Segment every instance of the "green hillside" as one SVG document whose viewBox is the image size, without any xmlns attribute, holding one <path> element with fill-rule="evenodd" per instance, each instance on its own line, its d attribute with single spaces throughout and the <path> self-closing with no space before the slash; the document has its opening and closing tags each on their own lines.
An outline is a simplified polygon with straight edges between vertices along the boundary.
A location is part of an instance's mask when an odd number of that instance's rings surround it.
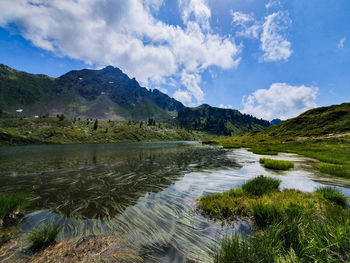
<svg viewBox="0 0 350 263">
<path fill-rule="evenodd" d="M 243 136 L 229 137 L 214 140 L 219 144 L 225 147 L 231 148 L 248 147 L 253 152 L 259 154 L 273 155 L 279 152 L 287 152 L 299 154 L 319 160 L 321 163 L 317 164 L 317 168 L 323 173 L 340 177 L 350 178 L 350 103 L 313 109 L 306 112 L 297 117 L 276 125 L 270 127 L 262 131 L 248 133 Z"/>
<path fill-rule="evenodd" d="M 301 137 L 318 136 L 330 134 L 337 134 L 346 132 L 350 132 L 350 103 L 344 103 L 340 105 L 335 105 L 327 107 L 323 107 L 312 109 L 304 113 L 297 117 L 283 122 L 277 125 L 272 126 L 258 135 L 271 136 L 276 136 L 282 138 L 290 138 Z"/>
</svg>

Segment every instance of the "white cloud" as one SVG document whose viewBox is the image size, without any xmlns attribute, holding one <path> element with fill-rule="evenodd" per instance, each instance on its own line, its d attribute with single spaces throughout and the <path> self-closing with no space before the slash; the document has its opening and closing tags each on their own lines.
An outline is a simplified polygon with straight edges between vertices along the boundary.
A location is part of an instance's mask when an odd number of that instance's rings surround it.
<svg viewBox="0 0 350 263">
<path fill-rule="evenodd" d="M 279 11 L 265 17 L 265 22 L 262 27 L 263 31 L 261 37 L 261 48 L 264 52 L 262 59 L 264 61 L 271 61 L 288 60 L 292 53 L 291 46 L 291 42 L 289 42 L 281 32 L 285 31 L 291 22 L 288 14 L 281 11 Z"/>
<path fill-rule="evenodd" d="M 338 44 L 338 48 L 342 49 L 343 47 L 344 49 L 344 45 L 346 41 L 346 37 L 343 37 Z"/>
<path fill-rule="evenodd" d="M 262 22 L 256 19 L 253 14 L 247 14 L 240 12 L 233 12 L 231 9 L 232 23 L 240 30 L 236 31 L 236 36 L 241 37 L 260 39 L 260 49 L 264 52 L 259 61 L 266 62 L 278 61 L 282 60 L 287 61 L 292 54 L 291 43 L 283 33 L 291 23 L 288 12 L 278 11 L 266 16 Z"/>
<path fill-rule="evenodd" d="M 243 12 L 234 12 L 231 10 L 232 19 L 232 23 L 236 25 L 236 26 L 240 28 L 240 30 L 236 32 L 236 35 L 241 37 L 254 38 L 259 38 L 259 36 L 261 29 L 261 24 L 255 19 L 254 15 L 242 13 Z"/>
<path fill-rule="evenodd" d="M 267 9 L 275 7 L 279 7 L 281 6 L 281 2 L 278 0 L 269 0 L 269 1 L 265 6 L 266 10 Z"/>
<path fill-rule="evenodd" d="M 227 105 L 221 104 L 220 103 L 219 108 L 228 109 L 233 109 L 233 106 L 230 104 Z"/>
<path fill-rule="evenodd" d="M 200 102 L 205 97 L 200 87 L 200 74 L 211 65 L 226 69 L 238 66 L 240 49 L 232 37 L 211 33 L 209 21 L 211 14 L 205 0 L 180 0 L 180 10 L 184 20 L 185 27 L 169 25 L 155 18 L 151 13 L 160 9 L 163 0 L 13 0 L 2 0 L 0 4 L 0 27 L 6 27 L 14 25 L 18 28 L 21 35 L 38 47 L 53 52 L 57 55 L 82 60 L 88 64 L 96 66 L 113 65 L 119 67 L 132 77 L 136 77 L 144 86 L 155 86 L 177 80 L 186 87 L 192 101 Z"/>
<path fill-rule="evenodd" d="M 173 97 L 177 100 L 181 102 L 185 105 L 188 106 L 192 106 L 192 99 L 191 94 L 187 91 L 181 90 L 177 90 L 173 95 Z"/>
<path fill-rule="evenodd" d="M 253 94 L 243 98 L 242 103 L 243 108 L 241 111 L 245 113 L 253 115 L 257 117 L 269 120 L 276 118 L 284 120 L 294 117 L 309 109 L 316 107 L 317 105 L 315 101 L 318 95 L 318 87 L 308 87 L 303 85 L 299 86 L 292 86 L 285 83 L 273 83 L 269 89 L 260 89 L 254 92 Z"/>
<path fill-rule="evenodd" d="M 180 6 L 180 8 L 182 8 L 183 15 L 182 16 L 183 22 L 186 24 L 191 21 L 194 21 L 202 27 L 203 29 L 208 30 L 210 29 L 210 25 L 209 20 L 211 16 L 211 12 L 207 4 L 207 0 L 179 0 Z"/>
</svg>

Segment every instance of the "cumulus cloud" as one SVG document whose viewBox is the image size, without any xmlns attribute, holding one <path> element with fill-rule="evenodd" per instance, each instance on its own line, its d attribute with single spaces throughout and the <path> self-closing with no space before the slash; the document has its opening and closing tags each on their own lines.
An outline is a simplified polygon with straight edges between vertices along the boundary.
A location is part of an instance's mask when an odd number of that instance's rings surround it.
<svg viewBox="0 0 350 263">
<path fill-rule="evenodd" d="M 179 0 L 180 5 L 180 9 L 181 7 L 183 12 L 182 18 L 184 23 L 186 24 L 190 21 L 194 21 L 202 27 L 203 29 L 208 30 L 210 29 L 210 25 L 209 20 L 211 16 L 211 12 L 209 8 L 208 9 L 207 1 L 205 0 Z"/>
<path fill-rule="evenodd" d="M 338 46 L 339 50 L 340 49 L 344 48 L 344 45 L 346 41 L 346 37 L 344 37 L 339 41 Z"/>
<path fill-rule="evenodd" d="M 243 98 L 242 103 L 243 108 L 241 111 L 245 113 L 250 114 L 263 119 L 271 120 L 275 118 L 284 119 L 288 119 L 296 116 L 309 109 L 316 107 L 317 105 L 315 101 L 318 95 L 318 87 L 308 87 L 303 85 L 299 86 L 294 86 L 283 83 L 273 83 L 269 89 L 260 89 L 254 92 L 253 94 Z"/>
<path fill-rule="evenodd" d="M 186 105 L 189 106 L 193 106 L 191 105 L 192 103 L 192 99 L 191 95 L 188 91 L 182 90 L 177 90 L 173 95 L 173 96 L 176 100 L 180 101 Z"/>
<path fill-rule="evenodd" d="M 81 60 L 88 64 L 95 66 L 113 65 L 119 67 L 132 77 L 136 77 L 143 85 L 151 85 L 156 86 L 176 80 L 183 85 L 192 101 L 201 102 L 205 96 L 200 87 L 200 74 L 211 65 L 226 69 L 238 66 L 240 49 L 232 37 L 211 33 L 209 21 L 211 14 L 205 0 L 180 0 L 180 9 L 184 22 L 184 27 L 169 25 L 155 18 L 152 13 L 159 10 L 164 0 L 18 0 L 2 0 L 0 4 L 0 27 L 8 27 L 15 25 L 21 35 L 38 47 L 53 52 L 57 55 Z M 186 100 L 188 102 L 188 97 L 181 96 Z"/>
<path fill-rule="evenodd" d="M 233 106 L 230 104 L 227 105 L 221 104 L 220 103 L 219 108 L 228 109 L 233 109 Z"/>
<path fill-rule="evenodd" d="M 278 11 L 266 17 L 265 18 L 265 22 L 262 27 L 263 31 L 261 37 L 261 48 L 264 52 L 262 59 L 264 61 L 271 61 L 288 60 L 288 59 L 292 53 L 291 46 L 291 42 L 289 42 L 281 32 L 285 31 L 291 22 L 288 14 L 282 11 Z"/>
<path fill-rule="evenodd" d="M 291 22 L 288 12 L 278 11 L 264 17 L 264 21 L 260 21 L 255 18 L 254 14 L 246 14 L 242 12 L 235 12 L 231 11 L 232 18 L 232 22 L 238 29 L 235 36 L 242 37 L 260 39 L 260 49 L 264 52 L 260 59 L 261 62 L 268 62 L 284 60 L 285 62 L 292 55 L 291 43 L 287 39 L 284 33 Z M 270 9 L 270 6 L 266 7 Z"/>
</svg>

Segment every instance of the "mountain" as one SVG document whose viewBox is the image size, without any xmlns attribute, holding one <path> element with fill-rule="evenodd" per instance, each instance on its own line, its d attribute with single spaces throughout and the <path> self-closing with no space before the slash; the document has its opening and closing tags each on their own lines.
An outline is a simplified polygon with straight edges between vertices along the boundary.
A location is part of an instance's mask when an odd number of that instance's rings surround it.
<svg viewBox="0 0 350 263">
<path fill-rule="evenodd" d="M 274 125 L 279 124 L 284 121 L 280 120 L 282 119 L 273 119 L 270 123 L 272 124 L 270 125 Z"/>
<path fill-rule="evenodd" d="M 178 113 L 178 118 L 179 124 L 187 129 L 204 131 L 215 134 L 226 135 L 241 135 L 247 132 L 252 131 L 258 131 L 270 126 L 270 122 L 260 119 L 258 119 L 250 115 L 240 113 L 238 110 L 226 109 L 212 107 L 206 104 L 201 105 L 201 106 L 193 108 L 185 108 Z"/>
<path fill-rule="evenodd" d="M 236 110 L 215 108 L 208 105 L 204 105 L 194 108 L 185 107 L 182 103 L 156 89 L 150 90 L 140 86 L 135 79 L 131 79 L 119 69 L 111 66 L 98 70 L 85 69 L 71 71 L 57 78 L 52 78 L 45 75 L 36 75 L 18 71 L 4 65 L 0 65 L 0 115 L 4 117 L 12 115 L 19 116 L 54 116 L 63 114 L 69 118 L 94 119 L 120 121 L 131 120 L 142 121 L 150 118 L 162 121 L 172 120 L 173 123 L 189 130 L 196 130 L 223 135 L 239 135 L 246 132 L 260 130 L 269 126 L 269 122 L 255 118 L 249 115 L 243 114 Z"/>
<path fill-rule="evenodd" d="M 297 117 L 284 121 L 280 124 L 274 125 L 256 135 L 278 138 L 290 138 L 301 137 L 320 136 L 332 134 L 337 134 L 350 132 L 350 103 L 344 103 L 339 105 L 334 105 L 326 107 L 321 107 L 309 110 Z"/>
<path fill-rule="evenodd" d="M 71 118 L 75 117 L 120 120 L 145 120 L 151 117 L 161 120 L 173 119 L 177 114 L 178 111 L 184 108 L 183 104 L 156 89 L 150 90 L 140 86 L 136 79 L 131 79 L 119 69 L 109 66 L 100 70 L 93 70 L 87 69 L 76 71 L 71 71 L 64 75 L 58 78 L 53 78 L 43 75 L 38 75 L 30 74 L 12 69 L 4 65 L 0 65 L 0 108 L 3 112 L 10 113 L 15 113 L 17 109 L 23 109 L 22 114 L 26 116 L 45 115 L 55 116 L 62 113 Z"/>
</svg>

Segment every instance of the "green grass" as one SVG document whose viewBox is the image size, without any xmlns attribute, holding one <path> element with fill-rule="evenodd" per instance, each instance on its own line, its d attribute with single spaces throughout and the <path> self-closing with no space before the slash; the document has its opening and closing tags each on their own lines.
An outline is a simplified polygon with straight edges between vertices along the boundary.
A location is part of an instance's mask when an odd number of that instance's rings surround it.
<svg viewBox="0 0 350 263">
<path fill-rule="evenodd" d="M 321 194 L 323 197 L 331 202 L 332 202 L 345 208 L 347 207 L 348 199 L 345 195 L 341 193 L 334 188 L 330 187 L 326 187 L 322 188 L 318 188 L 316 192 Z"/>
<path fill-rule="evenodd" d="M 258 161 L 266 168 L 277 170 L 288 170 L 292 168 L 294 168 L 294 163 L 290 161 L 282 160 L 277 160 L 265 158 L 262 158 Z"/>
<path fill-rule="evenodd" d="M 263 176 L 259 176 L 249 181 L 242 186 L 242 190 L 246 193 L 252 195 L 261 196 L 261 195 L 275 191 L 278 191 L 281 181 L 276 179 Z"/>
<path fill-rule="evenodd" d="M 27 202 L 24 196 L 17 194 L 0 194 L 0 219 L 4 221 L 4 222 L 16 212 L 20 212 L 23 208 L 24 209 L 27 204 Z"/>
<path fill-rule="evenodd" d="M 222 220 L 230 220 L 242 217 L 249 217 L 254 223 L 255 228 L 252 234 L 248 236 L 235 235 L 226 237 L 221 240 L 215 252 L 214 263 L 227 263 L 240 262 L 244 263 L 267 262 L 350 262 L 350 212 L 346 207 L 347 198 L 333 188 L 322 188 L 313 193 L 305 193 L 292 189 L 281 191 L 276 190 L 259 196 L 250 194 L 241 189 L 236 189 L 220 194 L 214 194 L 202 197 L 198 201 L 198 205 L 205 215 Z"/>
<path fill-rule="evenodd" d="M 145 122 L 141 126 L 139 122 L 118 122 L 98 121 L 98 126 L 94 125 L 95 121 L 65 119 L 61 121 L 57 118 L 46 117 L 44 118 L 25 118 L 21 120 L 16 118 L 8 119 L 0 119 L 0 145 L 14 145 L 37 144 L 57 144 L 80 143 L 105 143 L 151 141 L 165 141 L 194 140 L 198 139 L 203 134 L 194 134 L 169 123 L 161 123 L 160 128 L 158 123 L 154 126 L 148 126 Z"/>
<path fill-rule="evenodd" d="M 322 164 L 318 164 L 317 167 L 318 168 L 320 172 L 339 177 L 350 178 L 350 165 L 340 165 L 330 164 L 320 163 Z"/>
<path fill-rule="evenodd" d="M 213 140 L 219 145 L 229 148 L 241 148 L 239 147 L 249 148 L 258 154 L 264 153 L 281 152 L 293 153 L 319 160 L 322 163 L 317 166 L 321 172 L 334 176 L 346 178 L 350 178 L 350 136 L 339 138 L 333 138 L 313 140 L 299 141 L 290 140 L 286 138 L 271 137 L 261 133 L 254 134 L 247 134 L 243 136 L 215 139 Z"/>
<path fill-rule="evenodd" d="M 254 153 L 254 154 L 265 155 L 278 155 L 278 151 L 272 150 L 273 149 L 266 147 L 268 148 L 252 148 L 248 150 Z"/>
<path fill-rule="evenodd" d="M 46 247 L 51 245 L 54 244 L 57 236 L 61 230 L 61 226 L 58 224 L 52 223 L 48 223 L 50 224 L 43 224 L 38 227 L 30 232 L 28 235 L 28 240 L 30 241 L 32 250 L 39 250 Z"/>
</svg>

